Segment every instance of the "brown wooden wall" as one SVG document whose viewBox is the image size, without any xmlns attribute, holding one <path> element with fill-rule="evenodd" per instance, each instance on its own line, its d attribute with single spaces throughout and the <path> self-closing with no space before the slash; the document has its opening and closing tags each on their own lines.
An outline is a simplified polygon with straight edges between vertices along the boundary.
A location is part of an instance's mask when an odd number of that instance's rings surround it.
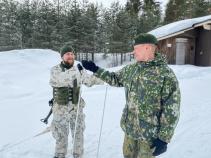
<svg viewBox="0 0 211 158">
<path fill-rule="evenodd" d="M 173 38 L 170 38 L 159 41 L 158 48 L 161 53 L 166 55 L 166 56 L 168 60 L 168 64 L 175 64 L 176 58 L 176 46 L 175 37 L 171 37 Z M 171 44 L 171 47 L 167 47 L 168 44 Z"/>
<path fill-rule="evenodd" d="M 176 40 L 178 38 L 183 38 L 187 39 L 187 42 L 185 43 L 186 47 L 185 52 L 185 64 L 190 64 L 195 65 L 195 54 L 196 44 L 195 40 L 197 36 L 197 31 L 195 30 L 192 30 L 188 31 L 179 35 L 172 37 L 159 41 L 158 48 L 161 52 L 162 53 L 166 55 L 169 64 L 176 64 L 176 49 L 177 45 Z M 166 46 L 169 44 L 171 44 L 171 47 Z"/>
</svg>

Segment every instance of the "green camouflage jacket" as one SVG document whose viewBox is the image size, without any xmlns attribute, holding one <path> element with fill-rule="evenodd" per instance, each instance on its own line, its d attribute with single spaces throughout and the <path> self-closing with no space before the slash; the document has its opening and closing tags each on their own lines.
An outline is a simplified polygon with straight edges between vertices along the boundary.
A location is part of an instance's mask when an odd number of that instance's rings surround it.
<svg viewBox="0 0 211 158">
<path fill-rule="evenodd" d="M 159 138 L 166 142 L 170 142 L 171 137 L 172 137 L 179 118 L 180 108 L 180 91 L 177 79 L 174 73 L 168 66 L 164 57 L 160 53 L 156 53 L 154 60 L 149 62 L 137 62 L 126 66 L 116 73 L 107 71 L 101 68 L 95 73 L 95 76 L 103 80 L 112 86 L 125 87 L 126 103 L 121 120 L 121 126 L 123 130 L 126 134 L 134 139 L 139 139 L 147 141 L 150 141 L 154 138 Z"/>
<path fill-rule="evenodd" d="M 80 73 L 79 71 L 76 65 L 75 65 L 69 69 L 64 68 L 61 64 L 59 64 L 51 68 L 50 79 L 49 84 L 54 88 L 67 88 L 65 87 L 73 88 L 73 99 L 76 100 L 76 102 L 78 102 L 79 93 L 81 85 L 82 84 L 86 85 L 86 86 L 90 87 L 94 85 L 100 85 L 104 84 L 104 82 L 93 75 L 88 74 L 85 70 L 82 70 Z M 56 103 L 60 105 L 66 105 L 70 104 L 71 102 L 66 101 L 66 97 L 67 99 L 69 97 L 66 91 L 62 90 L 64 91 L 59 91 L 58 95 L 55 99 L 54 97 L 54 103 Z M 83 107 L 85 104 L 84 100 L 81 97 L 81 103 Z M 74 99 L 74 95 L 77 98 L 75 99 Z M 74 104 L 78 104 L 74 102 L 73 102 L 72 103 Z M 76 80 L 76 85 L 74 85 L 74 84 Z"/>
</svg>

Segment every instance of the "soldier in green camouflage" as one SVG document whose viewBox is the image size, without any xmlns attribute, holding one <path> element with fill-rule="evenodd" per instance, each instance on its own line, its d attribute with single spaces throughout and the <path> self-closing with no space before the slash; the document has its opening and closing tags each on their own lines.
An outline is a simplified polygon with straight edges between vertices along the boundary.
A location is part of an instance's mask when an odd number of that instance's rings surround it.
<svg viewBox="0 0 211 158">
<path fill-rule="evenodd" d="M 68 142 L 69 126 L 71 130 L 72 138 L 74 137 L 75 124 L 76 120 L 77 110 L 79 110 L 78 114 L 78 118 L 74 145 L 73 149 L 73 158 L 81 158 L 83 154 L 84 149 L 83 148 L 83 142 L 84 138 L 83 134 L 85 127 L 85 114 L 83 113 L 83 109 L 85 105 L 84 101 L 79 95 L 80 88 L 82 83 L 88 86 L 91 86 L 95 84 L 103 84 L 104 82 L 92 75 L 87 74 L 85 70 L 79 70 L 74 64 L 75 55 L 73 48 L 69 45 L 65 45 L 60 51 L 62 59 L 62 62 L 51 69 L 50 82 L 51 87 L 52 85 L 53 91 L 53 119 L 51 125 L 52 134 L 56 141 L 55 154 L 54 158 L 65 158 L 67 152 Z M 77 105 L 80 98 L 80 102 L 79 109 L 78 109 Z"/>
<path fill-rule="evenodd" d="M 157 50 L 157 41 L 156 37 L 150 34 L 139 34 L 134 41 L 134 51 L 133 51 L 136 61 L 135 63 L 126 66 L 116 73 L 107 71 L 97 66 L 92 61 L 82 61 L 83 67 L 93 72 L 95 76 L 103 80 L 113 86 L 125 87 L 126 105 L 123 111 L 123 114 L 121 120 L 121 127 L 125 133 L 125 137 L 123 147 L 123 153 L 125 158 L 152 158 L 161 154 L 167 150 L 167 145 L 170 141 L 172 137 L 179 118 L 180 108 L 180 91 L 177 78 L 172 70 L 168 66 L 165 58 Z"/>
</svg>

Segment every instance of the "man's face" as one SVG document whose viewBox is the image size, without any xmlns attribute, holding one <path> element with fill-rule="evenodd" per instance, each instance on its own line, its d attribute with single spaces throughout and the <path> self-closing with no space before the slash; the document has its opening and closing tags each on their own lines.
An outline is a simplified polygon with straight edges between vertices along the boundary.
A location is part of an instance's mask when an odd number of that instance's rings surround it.
<svg viewBox="0 0 211 158">
<path fill-rule="evenodd" d="M 64 54 L 62 58 L 64 62 L 68 63 L 72 65 L 74 63 L 75 57 L 74 53 L 72 52 L 68 52 Z"/>
<path fill-rule="evenodd" d="M 137 61 L 146 61 L 152 56 L 152 52 L 153 54 L 155 50 L 155 46 L 151 44 L 138 44 L 140 45 L 136 45 L 134 46 L 134 50 L 133 52 L 134 56 Z"/>
</svg>

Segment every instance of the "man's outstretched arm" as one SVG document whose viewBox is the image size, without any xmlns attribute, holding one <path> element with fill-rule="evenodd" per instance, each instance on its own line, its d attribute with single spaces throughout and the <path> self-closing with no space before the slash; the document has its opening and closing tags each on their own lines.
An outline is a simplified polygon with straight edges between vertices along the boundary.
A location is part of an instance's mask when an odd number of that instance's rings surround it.
<svg viewBox="0 0 211 158">
<path fill-rule="evenodd" d="M 99 78 L 105 82 L 112 86 L 121 87 L 123 87 L 122 75 L 124 70 L 122 68 L 120 71 L 116 72 L 110 72 L 103 69 L 97 66 L 94 62 L 90 61 L 83 60 L 82 63 L 83 67 L 88 70 L 93 72 L 95 77 Z"/>
</svg>

